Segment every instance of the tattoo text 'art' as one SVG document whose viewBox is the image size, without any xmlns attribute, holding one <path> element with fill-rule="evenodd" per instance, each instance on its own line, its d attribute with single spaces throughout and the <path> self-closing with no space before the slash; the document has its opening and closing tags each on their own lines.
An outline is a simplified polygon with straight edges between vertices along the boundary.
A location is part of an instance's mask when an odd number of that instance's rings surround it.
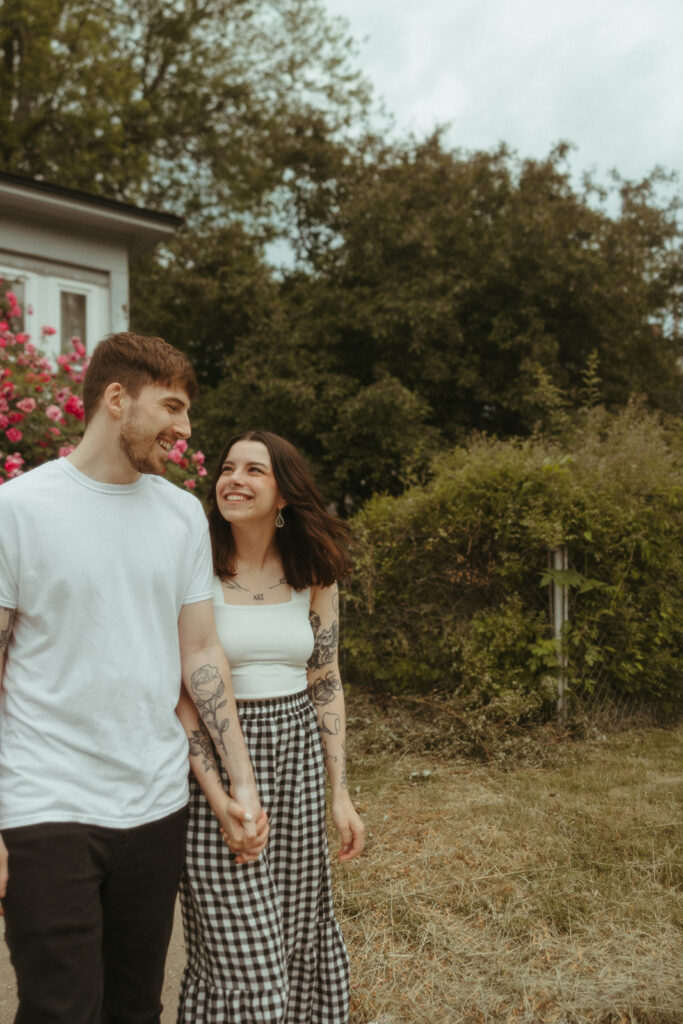
<svg viewBox="0 0 683 1024">
<path fill-rule="evenodd" d="M 8 648 L 11 637 L 16 616 L 16 609 L 1 609 L 0 612 L 6 612 L 6 616 L 2 616 L 6 620 L 4 625 L 0 626 L 0 650 L 5 650 Z"/>
<path fill-rule="evenodd" d="M 334 620 L 329 630 L 321 629 L 321 620 L 317 613 L 311 610 L 309 616 L 315 639 L 315 646 L 307 665 L 308 669 L 319 669 L 332 662 L 336 655 L 338 640 L 338 622 Z"/>
<path fill-rule="evenodd" d="M 191 687 L 197 709 L 206 723 L 214 729 L 216 736 L 216 741 L 226 755 L 227 751 L 223 735 L 229 727 L 229 719 L 223 719 L 219 725 L 218 716 L 218 711 L 225 706 L 227 700 L 220 700 L 226 690 L 220 673 L 216 666 L 204 665 L 194 671 L 191 676 Z"/>
<path fill-rule="evenodd" d="M 312 700 L 315 705 L 325 705 L 331 703 L 342 688 L 341 680 L 338 674 L 332 670 L 328 670 L 325 676 L 316 679 L 309 687 L 309 692 Z"/>
<path fill-rule="evenodd" d="M 200 720 L 198 723 L 198 728 L 192 732 L 188 738 L 189 742 L 189 752 L 190 756 L 201 756 L 203 769 L 207 772 L 214 771 L 218 772 L 218 768 L 215 760 L 214 749 L 210 736 L 204 722 Z"/>
<path fill-rule="evenodd" d="M 234 579 L 232 580 L 223 581 L 223 586 L 227 589 L 252 594 L 253 601 L 265 601 L 265 591 L 254 591 L 242 585 Z M 281 576 L 277 583 L 268 586 L 267 590 L 273 590 L 286 584 L 287 581 L 285 576 Z"/>
</svg>

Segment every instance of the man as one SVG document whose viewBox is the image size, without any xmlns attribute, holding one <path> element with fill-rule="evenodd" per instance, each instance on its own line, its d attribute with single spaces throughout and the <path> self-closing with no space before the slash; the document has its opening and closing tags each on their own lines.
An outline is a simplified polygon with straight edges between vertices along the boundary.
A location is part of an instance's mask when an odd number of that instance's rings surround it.
<svg viewBox="0 0 683 1024">
<path fill-rule="evenodd" d="M 176 439 L 190 437 L 188 410 L 197 384 L 187 357 L 162 340 L 127 333 L 108 336 L 94 351 L 84 384 L 85 433 L 72 455 L 43 465 L 0 487 L 0 832 L 0 890 L 6 917 L 6 935 L 18 983 L 19 1009 L 15 1024 L 151 1024 L 159 1021 L 164 966 L 183 855 L 187 797 L 187 739 L 175 712 L 181 679 L 200 711 L 231 780 L 232 794 L 221 822 L 235 849 L 253 860 L 265 842 L 266 825 L 237 717 L 227 662 L 214 630 L 211 597 L 212 566 L 206 521 L 197 499 L 160 477 Z"/>
</svg>

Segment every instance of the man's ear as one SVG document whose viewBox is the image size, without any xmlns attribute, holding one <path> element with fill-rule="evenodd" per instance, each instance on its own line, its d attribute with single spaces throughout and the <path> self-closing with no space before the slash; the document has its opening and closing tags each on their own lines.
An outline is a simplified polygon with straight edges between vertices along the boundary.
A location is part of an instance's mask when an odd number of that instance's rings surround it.
<svg viewBox="0 0 683 1024">
<path fill-rule="evenodd" d="M 102 403 L 109 413 L 115 419 L 120 419 L 125 409 L 129 397 L 125 388 L 119 382 L 111 382 L 105 389 L 102 399 Z"/>
</svg>

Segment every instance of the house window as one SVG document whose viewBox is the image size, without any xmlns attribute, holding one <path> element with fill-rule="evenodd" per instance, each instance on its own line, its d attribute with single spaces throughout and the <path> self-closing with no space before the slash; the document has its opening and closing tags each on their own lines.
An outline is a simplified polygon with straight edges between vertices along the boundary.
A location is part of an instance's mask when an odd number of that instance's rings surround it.
<svg viewBox="0 0 683 1024">
<path fill-rule="evenodd" d="M 61 309 L 60 314 L 60 327 L 61 349 L 62 353 L 68 353 L 71 349 L 71 338 L 78 337 L 82 343 L 87 346 L 87 295 L 80 293 L 61 290 L 60 295 Z"/>
</svg>

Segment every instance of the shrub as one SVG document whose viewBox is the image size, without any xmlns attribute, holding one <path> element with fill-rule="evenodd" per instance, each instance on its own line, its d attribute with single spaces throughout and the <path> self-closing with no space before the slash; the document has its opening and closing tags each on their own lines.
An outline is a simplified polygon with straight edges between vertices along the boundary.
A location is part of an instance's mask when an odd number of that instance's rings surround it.
<svg viewBox="0 0 683 1024">
<path fill-rule="evenodd" d="M 30 341 L 28 334 L 12 331 L 12 324 L 19 318 L 21 311 L 14 294 L 8 291 L 0 294 L 0 484 L 50 459 L 69 454 L 81 438 L 83 423 L 82 384 L 87 366 L 87 353 L 79 338 L 71 339 L 71 352 L 57 357 L 56 364 Z M 167 475 L 173 482 L 194 491 L 201 491 L 205 473 L 203 452 L 192 451 L 184 440 L 179 440 L 169 453 Z M 54 334 L 54 328 L 43 328 L 44 335 Z"/>
<path fill-rule="evenodd" d="M 346 646 L 348 676 L 385 691 L 433 690 L 457 694 L 472 706 L 518 703 L 520 716 L 547 715 L 553 707 L 551 679 L 557 674 L 557 646 L 549 630 L 548 585 L 556 574 L 548 568 L 548 548 L 567 545 L 570 567 L 558 579 L 569 587 L 571 615 L 564 639 L 569 658 L 569 680 L 574 692 L 588 693 L 596 688 L 672 706 L 679 700 L 683 627 L 683 464 L 680 447 L 653 416 L 634 406 L 614 417 L 599 409 L 590 410 L 560 445 L 538 438 L 523 442 L 500 442 L 481 438 L 434 461 L 432 481 L 397 498 L 374 497 L 353 520 L 357 551 L 355 571 L 347 597 Z"/>
</svg>

